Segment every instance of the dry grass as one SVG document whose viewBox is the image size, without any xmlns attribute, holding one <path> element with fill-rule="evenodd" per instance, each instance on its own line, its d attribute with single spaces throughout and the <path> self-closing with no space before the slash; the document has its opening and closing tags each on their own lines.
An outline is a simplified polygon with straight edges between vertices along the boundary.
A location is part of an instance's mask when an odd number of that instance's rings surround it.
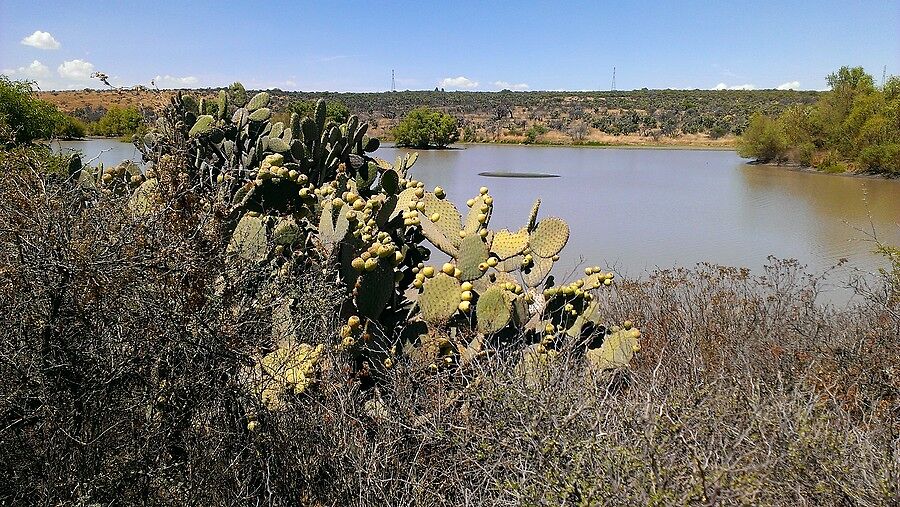
<svg viewBox="0 0 900 507">
<path fill-rule="evenodd" d="M 643 280 L 624 280 L 601 301 L 611 321 L 632 318 L 644 330 L 643 349 L 630 372 L 586 378 L 577 342 L 571 343 L 549 368 L 526 378 L 520 373 L 518 356 L 502 348 L 471 367 L 430 374 L 409 360 L 381 373 L 374 387 L 347 380 L 344 357 L 332 350 L 316 389 L 288 399 L 284 410 L 269 413 L 247 387 L 242 373 L 255 355 L 271 347 L 271 306 L 258 290 L 267 273 L 247 268 L 222 292 L 215 287 L 225 264 L 222 238 L 208 232 L 213 215 L 182 208 L 137 221 L 124 212 L 124 197 L 88 198 L 58 178 L 43 178 L 25 165 L 0 177 L 0 478 L 0 504 L 136 505 L 898 505 L 900 476 L 900 326 L 895 289 L 885 280 L 855 280 L 864 302 L 846 311 L 816 305 L 816 282 L 793 263 L 774 261 L 767 271 L 755 277 L 742 270 L 712 266 L 653 273 Z M 321 269 L 308 269 L 276 288 L 301 302 L 294 316 L 296 332 L 312 343 L 337 343 L 335 307 L 340 290 Z M 252 417 L 260 428 L 247 430 Z M 193 202 L 187 193 L 176 202 Z"/>
</svg>

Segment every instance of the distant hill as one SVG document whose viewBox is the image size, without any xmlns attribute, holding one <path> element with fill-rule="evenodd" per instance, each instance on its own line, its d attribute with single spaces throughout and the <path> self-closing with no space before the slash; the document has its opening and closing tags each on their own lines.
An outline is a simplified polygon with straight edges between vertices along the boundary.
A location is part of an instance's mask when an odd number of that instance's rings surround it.
<svg viewBox="0 0 900 507">
<path fill-rule="evenodd" d="M 578 92 L 465 92 L 417 91 L 361 93 L 313 92 L 292 92 L 270 90 L 275 111 L 285 113 L 291 101 L 324 99 L 342 101 L 363 120 L 369 122 L 374 134 L 389 140 L 390 131 L 405 114 L 415 107 L 426 106 L 444 111 L 458 118 L 464 141 L 499 142 L 524 142 L 531 127 L 538 125 L 536 142 L 551 143 L 727 145 L 746 128 L 751 114 L 758 111 L 775 116 L 792 104 L 813 104 L 821 93 L 812 91 L 744 90 L 643 90 L 628 91 Z M 95 121 L 110 107 L 139 106 L 150 115 L 165 104 L 174 91 L 132 90 L 82 90 L 73 91 L 42 92 L 40 97 L 56 104 L 62 109 L 87 121 Z M 219 89 L 181 90 L 202 97 L 214 97 Z"/>
</svg>

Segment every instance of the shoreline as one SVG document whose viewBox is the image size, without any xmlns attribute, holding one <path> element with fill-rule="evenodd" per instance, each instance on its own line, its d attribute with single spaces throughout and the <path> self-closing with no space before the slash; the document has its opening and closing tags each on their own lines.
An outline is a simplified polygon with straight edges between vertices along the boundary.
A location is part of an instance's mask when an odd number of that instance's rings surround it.
<svg viewBox="0 0 900 507">
<path fill-rule="evenodd" d="M 894 181 L 900 181 L 900 175 L 895 176 L 887 173 L 868 173 L 844 172 L 828 172 L 820 171 L 813 167 L 809 166 L 804 166 L 793 163 L 765 163 L 752 161 L 746 163 L 746 165 L 780 169 L 811 174 L 815 174 L 829 176 L 840 176 L 852 178 L 871 179 Z"/>
</svg>

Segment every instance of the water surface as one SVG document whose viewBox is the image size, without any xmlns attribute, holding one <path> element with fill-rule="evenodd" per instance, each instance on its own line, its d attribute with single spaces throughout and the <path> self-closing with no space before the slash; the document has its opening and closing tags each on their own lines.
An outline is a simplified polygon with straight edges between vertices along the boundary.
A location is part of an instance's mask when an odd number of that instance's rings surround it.
<svg viewBox="0 0 900 507">
<path fill-rule="evenodd" d="M 749 268 L 759 273 L 769 256 L 798 259 L 813 273 L 822 273 L 846 257 L 849 266 L 872 272 L 886 263 L 873 252 L 872 233 L 887 244 L 900 245 L 900 180 L 857 178 L 796 171 L 782 168 L 748 164 L 731 151 L 643 149 L 612 149 L 487 145 L 471 145 L 455 150 L 419 151 L 419 160 L 410 172 L 431 188 L 440 184 L 460 208 L 485 185 L 496 199 L 491 227 L 517 229 L 523 226 L 535 198 L 542 198 L 541 216 L 561 216 L 569 222 L 572 234 L 555 272 L 560 276 L 594 263 L 634 277 L 658 267 L 691 266 L 701 261 Z M 61 145 L 82 149 L 88 159 L 98 155 L 105 165 L 140 156 L 130 144 L 109 140 L 93 140 Z M 839 288 L 847 273 L 846 267 L 829 277 L 834 286 L 827 300 L 845 302 L 847 293 Z M 556 178 L 501 178 L 481 176 L 481 172 L 547 173 L 561 176 Z M 384 146 L 375 155 L 391 161 L 408 150 Z"/>
</svg>

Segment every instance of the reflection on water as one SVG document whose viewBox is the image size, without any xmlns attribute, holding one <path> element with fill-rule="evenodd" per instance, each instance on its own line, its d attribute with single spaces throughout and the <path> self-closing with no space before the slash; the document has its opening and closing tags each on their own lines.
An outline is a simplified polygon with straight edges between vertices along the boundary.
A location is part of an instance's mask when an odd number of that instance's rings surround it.
<svg viewBox="0 0 900 507">
<path fill-rule="evenodd" d="M 411 173 L 430 187 L 441 185 L 461 209 L 481 186 L 488 186 L 496 201 L 492 229 L 522 227 L 535 198 L 542 198 L 541 215 L 566 217 L 573 232 L 556 271 L 560 277 L 583 267 L 582 260 L 614 268 L 621 273 L 636 276 L 656 267 L 690 266 L 703 261 L 750 268 L 758 273 L 769 255 L 797 259 L 815 273 L 823 272 L 845 257 L 851 265 L 871 272 L 885 263 L 871 252 L 873 245 L 868 239 L 873 230 L 884 243 L 900 245 L 900 181 L 844 177 L 745 164 L 733 151 L 635 149 L 606 149 L 488 145 L 472 145 L 459 150 L 422 151 Z M 88 159 L 98 155 L 106 165 L 140 157 L 131 145 L 105 139 L 60 144 L 65 148 L 80 148 Z M 481 172 L 555 173 L 559 178 L 495 178 L 480 176 Z M 375 155 L 391 161 L 406 150 L 383 147 Z M 827 297 L 836 303 L 846 299 L 846 294 L 836 289 Z M 839 271 L 831 278 L 838 284 L 847 272 Z"/>
<path fill-rule="evenodd" d="M 133 145 L 129 143 L 125 143 L 114 139 L 90 139 L 81 141 L 60 141 L 54 142 L 52 146 L 55 151 L 67 152 L 78 151 L 82 153 L 84 162 L 93 165 L 101 162 L 106 166 L 114 166 L 124 160 L 132 160 L 139 163 L 141 162 L 141 155 Z"/>
</svg>

